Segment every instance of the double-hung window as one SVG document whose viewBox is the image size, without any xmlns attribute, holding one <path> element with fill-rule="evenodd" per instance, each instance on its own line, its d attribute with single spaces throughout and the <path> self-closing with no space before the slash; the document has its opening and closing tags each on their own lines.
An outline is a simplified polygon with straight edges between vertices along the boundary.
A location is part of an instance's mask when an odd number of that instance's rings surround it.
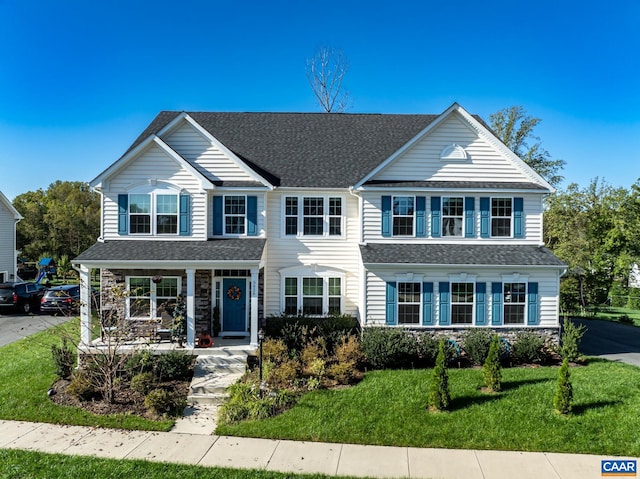
<svg viewBox="0 0 640 479">
<path fill-rule="evenodd" d="M 420 320 L 421 290 L 421 283 L 417 282 L 399 282 L 398 285 L 397 301 L 398 307 L 398 324 L 419 324 Z"/>
<path fill-rule="evenodd" d="M 503 283 L 504 316 L 504 324 L 525 324 L 526 293 L 526 288 L 527 284 L 522 282 Z"/>
<path fill-rule="evenodd" d="M 453 282 L 451 285 L 451 324 L 473 324 L 474 296 L 474 283 L 470 282 Z"/>
<path fill-rule="evenodd" d="M 180 293 L 180 277 L 163 277 L 157 283 L 153 281 L 151 277 L 127 277 L 128 292 L 127 301 L 127 317 L 134 319 L 149 319 L 161 317 L 163 312 L 171 313 L 174 306 Z"/>
<path fill-rule="evenodd" d="M 321 316 L 327 314 L 341 314 L 342 310 L 342 282 L 340 277 L 284 277 L 284 313 L 293 315 L 301 312 L 306 315 L 313 316 Z"/>
<path fill-rule="evenodd" d="M 464 212 L 464 198 L 460 197 L 442 197 L 442 236 L 463 236 Z"/>
<path fill-rule="evenodd" d="M 411 196 L 394 196 L 392 203 L 393 232 L 393 236 L 414 236 L 415 211 L 415 197 Z"/>
<path fill-rule="evenodd" d="M 288 236 L 341 236 L 343 225 L 343 206 L 341 197 L 303 197 L 289 196 L 284 198 L 284 233 Z"/>
<path fill-rule="evenodd" d="M 512 234 L 512 228 L 513 198 L 491 198 L 491 237 L 510 237 Z"/>
<path fill-rule="evenodd" d="M 129 218 L 129 232 L 132 234 L 167 234 L 176 235 L 178 232 L 178 194 L 158 194 L 130 194 L 128 210 Z"/>
<path fill-rule="evenodd" d="M 246 196 L 236 195 L 228 195 L 224 197 L 224 222 L 225 234 L 230 235 L 241 235 L 245 234 L 246 228 Z"/>
</svg>

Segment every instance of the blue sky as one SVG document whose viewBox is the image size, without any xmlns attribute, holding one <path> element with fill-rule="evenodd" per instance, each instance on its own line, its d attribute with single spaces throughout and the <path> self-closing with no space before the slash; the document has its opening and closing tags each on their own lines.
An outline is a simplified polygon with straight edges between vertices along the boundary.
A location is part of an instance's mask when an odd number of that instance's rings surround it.
<svg viewBox="0 0 640 479">
<path fill-rule="evenodd" d="M 117 159 L 160 110 L 215 111 L 319 111 L 305 76 L 305 61 L 322 43 L 342 49 L 351 66 L 344 82 L 353 101 L 349 112 L 412 113 L 440 113 L 455 101 L 486 120 L 491 113 L 512 105 L 522 105 L 529 114 L 543 119 L 536 132 L 553 157 L 566 160 L 565 185 L 573 181 L 585 187 L 596 175 L 615 186 L 630 187 L 640 176 L 640 2 L 629 0 L 607 2 L 562 0 L 516 1 L 345 1 L 217 1 L 213 0 L 153 1 L 52 1 L 0 0 L 0 189 L 8 198 L 47 186 L 55 180 L 89 181 Z"/>
</svg>

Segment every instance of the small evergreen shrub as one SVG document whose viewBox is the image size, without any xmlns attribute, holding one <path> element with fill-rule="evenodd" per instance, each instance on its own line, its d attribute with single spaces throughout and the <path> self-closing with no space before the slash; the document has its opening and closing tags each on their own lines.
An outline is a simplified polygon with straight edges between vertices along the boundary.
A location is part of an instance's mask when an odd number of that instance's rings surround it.
<svg viewBox="0 0 640 479">
<path fill-rule="evenodd" d="M 127 360 L 125 366 L 126 373 L 131 377 L 139 373 L 146 372 L 153 372 L 155 368 L 155 357 L 152 351 L 146 349 L 132 354 Z"/>
<path fill-rule="evenodd" d="M 62 346 L 54 345 L 51 346 L 52 357 L 54 362 L 56 375 L 62 379 L 66 379 L 70 377 L 76 363 L 76 357 L 72 349 L 67 344 L 66 338 L 63 338 Z"/>
<path fill-rule="evenodd" d="M 98 396 L 98 393 L 89 374 L 82 370 L 75 371 L 67 388 L 67 393 L 80 400 L 81 401 L 88 401 Z"/>
<path fill-rule="evenodd" d="M 131 380 L 130 384 L 130 388 L 134 391 L 139 393 L 143 395 L 147 395 L 153 388 L 155 384 L 155 378 L 152 372 L 144 372 L 135 375 Z"/>
<path fill-rule="evenodd" d="M 416 340 L 417 355 L 419 359 L 419 363 L 420 367 L 432 367 L 434 366 L 438 350 L 439 341 L 432 334 L 421 334 Z M 445 346 L 449 346 L 448 342 Z"/>
<path fill-rule="evenodd" d="M 451 400 L 448 381 L 448 375 L 446 363 L 445 340 L 441 339 L 439 343 L 435 366 L 432 372 L 432 379 L 429 387 L 428 400 L 428 409 L 436 411 L 446 410 L 449 407 Z"/>
<path fill-rule="evenodd" d="M 169 381 L 174 380 L 189 380 L 193 371 L 194 356 L 185 353 L 180 351 L 172 351 L 168 353 L 155 356 L 156 372 L 158 379 Z"/>
<path fill-rule="evenodd" d="M 561 337 L 559 352 L 563 359 L 568 359 L 568 361 L 576 361 L 580 356 L 579 345 L 583 336 L 587 329 L 584 325 L 576 326 L 571 320 L 565 319 L 563 322 L 563 329 Z"/>
<path fill-rule="evenodd" d="M 489 351 L 483 367 L 483 375 L 484 381 L 488 389 L 493 392 L 498 392 L 501 388 L 502 377 L 500 361 L 500 340 L 498 335 L 494 335 L 490 345 Z"/>
<path fill-rule="evenodd" d="M 471 329 L 465 333 L 463 341 L 463 348 L 471 362 L 476 365 L 482 365 L 486 360 L 493 337 L 493 334 L 491 330 L 478 328 L 476 329 Z"/>
<path fill-rule="evenodd" d="M 335 357 L 338 363 L 343 363 L 352 362 L 354 367 L 357 368 L 361 367 L 365 361 L 365 357 L 361 347 L 361 343 L 356 335 L 343 335 L 335 349 Z"/>
<path fill-rule="evenodd" d="M 337 383 L 345 385 L 352 384 L 358 381 L 362 378 L 362 374 L 358 369 L 354 361 L 345 361 L 332 364 L 327 370 L 327 376 L 335 380 Z"/>
<path fill-rule="evenodd" d="M 175 405 L 172 397 L 165 389 L 154 389 L 147 394 L 144 401 L 145 407 L 154 414 L 160 416 L 171 413 Z"/>
<path fill-rule="evenodd" d="M 568 362 L 568 358 L 564 358 L 561 367 L 559 368 L 557 386 L 553 402 L 553 406 L 558 413 L 565 415 L 571 412 L 573 399 L 573 392 Z"/>
<path fill-rule="evenodd" d="M 406 368 L 411 367 L 419 361 L 417 341 L 414 337 L 403 329 L 397 328 L 372 327 L 364 329 L 362 337 L 362 349 L 369 365 L 375 369 L 383 369 Z"/>
<path fill-rule="evenodd" d="M 277 389 L 291 387 L 295 382 L 297 378 L 301 375 L 302 369 L 300 362 L 295 359 L 290 359 L 280 364 L 276 364 L 270 372 L 268 376 L 265 375 L 266 380 L 270 387 Z"/>
<path fill-rule="evenodd" d="M 547 358 L 545 347 L 545 340 L 543 336 L 533 331 L 521 331 L 517 336 L 511 347 L 511 355 L 515 363 L 520 364 L 535 364 L 544 362 Z"/>
</svg>

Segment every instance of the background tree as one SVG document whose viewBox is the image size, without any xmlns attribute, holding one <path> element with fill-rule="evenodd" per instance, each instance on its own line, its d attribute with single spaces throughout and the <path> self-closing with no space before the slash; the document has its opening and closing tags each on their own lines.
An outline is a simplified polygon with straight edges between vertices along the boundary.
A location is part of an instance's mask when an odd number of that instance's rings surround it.
<svg viewBox="0 0 640 479">
<path fill-rule="evenodd" d="M 490 115 L 491 128 L 500 140 L 554 187 L 558 186 L 564 178 L 560 174 L 566 162 L 560 159 L 552 159 L 550 153 L 543 148 L 539 137 L 534 135 L 534 129 L 543 120 L 528 115 L 522 106 L 511 106 Z"/>
<path fill-rule="evenodd" d="M 320 46 L 312 57 L 307 59 L 306 64 L 306 73 L 307 79 L 320 106 L 326 112 L 333 112 L 340 113 L 347 109 L 349 101 L 349 95 L 343 85 L 344 77 L 349 67 L 348 62 L 341 50 L 326 46 Z"/>
<path fill-rule="evenodd" d="M 99 194 L 92 191 L 87 184 L 80 182 L 58 181 L 50 185 L 45 192 L 41 189 L 25 193 L 16 197 L 13 203 L 15 208 L 22 214 L 23 218 L 17 225 L 17 247 L 22 253 L 22 257 L 35 262 L 45 250 L 57 260 L 63 255 L 73 258 L 94 243 L 100 232 L 100 205 Z"/>
</svg>

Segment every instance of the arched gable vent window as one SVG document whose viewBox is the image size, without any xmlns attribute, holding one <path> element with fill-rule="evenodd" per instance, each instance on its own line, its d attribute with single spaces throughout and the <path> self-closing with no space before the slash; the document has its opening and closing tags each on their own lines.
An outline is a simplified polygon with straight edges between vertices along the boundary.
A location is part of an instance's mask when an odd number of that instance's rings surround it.
<svg viewBox="0 0 640 479">
<path fill-rule="evenodd" d="M 440 159 L 444 161 L 464 161 L 468 159 L 467 153 L 463 147 L 454 143 L 443 148 L 440 155 Z"/>
</svg>

